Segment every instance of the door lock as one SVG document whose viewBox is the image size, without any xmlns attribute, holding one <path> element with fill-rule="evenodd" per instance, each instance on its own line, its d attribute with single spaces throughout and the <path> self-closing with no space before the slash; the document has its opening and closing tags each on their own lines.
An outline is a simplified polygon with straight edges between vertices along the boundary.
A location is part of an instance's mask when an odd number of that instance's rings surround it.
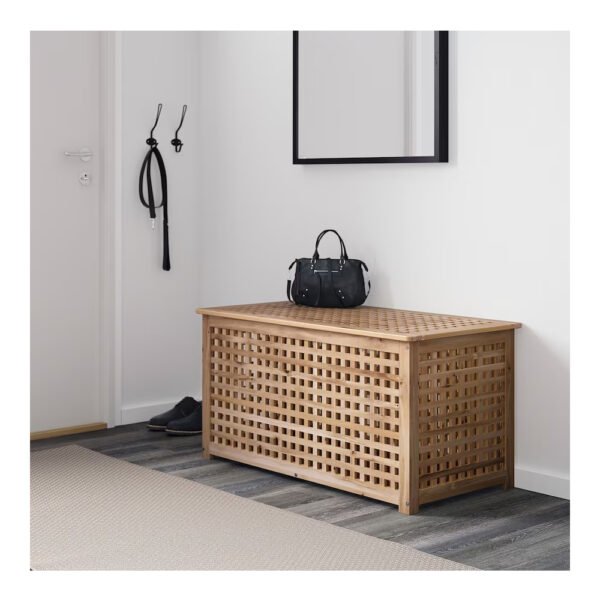
<svg viewBox="0 0 600 600">
<path fill-rule="evenodd" d="M 82 186 L 88 186 L 91 180 L 91 177 L 89 173 L 85 171 L 82 171 L 79 176 L 79 180 Z"/>
</svg>

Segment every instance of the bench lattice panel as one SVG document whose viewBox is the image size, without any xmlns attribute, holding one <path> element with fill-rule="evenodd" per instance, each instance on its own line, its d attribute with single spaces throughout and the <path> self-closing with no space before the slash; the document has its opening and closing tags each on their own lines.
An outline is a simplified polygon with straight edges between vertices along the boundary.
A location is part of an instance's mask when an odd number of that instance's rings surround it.
<svg viewBox="0 0 600 600">
<path fill-rule="evenodd" d="M 249 462 L 260 465 L 262 459 L 335 479 L 353 483 L 373 491 L 375 496 L 397 502 L 401 483 L 400 465 L 401 461 L 400 404 L 408 390 L 401 380 L 399 343 L 341 336 L 331 341 L 319 340 L 319 335 L 287 329 L 284 333 L 264 327 L 264 331 L 245 326 L 245 321 L 231 321 L 232 325 L 212 324 L 208 327 L 210 374 L 210 448 L 213 453 L 234 451 L 237 456 L 246 456 Z"/>
<path fill-rule="evenodd" d="M 419 451 L 419 486 L 421 490 L 475 479 L 506 471 L 507 391 L 507 342 L 504 333 L 491 336 L 472 337 L 463 343 L 433 342 L 420 346 L 418 352 L 418 429 Z"/>
</svg>

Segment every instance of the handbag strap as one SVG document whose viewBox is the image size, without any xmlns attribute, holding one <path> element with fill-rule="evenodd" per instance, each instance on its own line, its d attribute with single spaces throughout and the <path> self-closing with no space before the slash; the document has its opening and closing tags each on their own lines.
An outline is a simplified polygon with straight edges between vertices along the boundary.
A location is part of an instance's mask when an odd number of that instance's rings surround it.
<svg viewBox="0 0 600 600">
<path fill-rule="evenodd" d="M 337 231 L 332 229 L 327 229 L 322 231 L 317 238 L 315 246 L 315 250 L 312 257 L 313 261 L 318 260 L 319 258 L 318 247 L 321 240 L 325 234 L 330 232 L 335 234 L 338 238 L 340 242 L 340 247 L 341 251 L 340 260 L 348 260 L 348 256 L 345 244 L 343 240 Z"/>
<path fill-rule="evenodd" d="M 291 289 L 292 285 L 291 274 L 289 274 L 287 282 L 287 296 L 289 301 L 293 303 L 294 302 L 291 295 Z M 295 259 L 290 265 L 287 270 L 290 271 L 298 261 L 298 259 Z"/>
</svg>

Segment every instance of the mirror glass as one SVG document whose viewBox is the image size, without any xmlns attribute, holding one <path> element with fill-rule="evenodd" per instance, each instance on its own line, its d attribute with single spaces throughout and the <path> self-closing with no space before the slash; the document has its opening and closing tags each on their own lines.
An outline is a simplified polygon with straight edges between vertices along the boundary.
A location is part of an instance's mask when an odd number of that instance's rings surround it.
<svg viewBox="0 0 600 600">
<path fill-rule="evenodd" d="M 295 163 L 307 159 L 335 159 L 340 163 L 345 158 L 365 158 L 364 162 L 387 162 L 372 159 L 390 157 L 403 158 L 428 157 L 435 161 L 436 147 L 436 76 L 436 31 L 312 32 L 296 32 L 295 43 L 295 110 L 296 116 Z"/>
</svg>

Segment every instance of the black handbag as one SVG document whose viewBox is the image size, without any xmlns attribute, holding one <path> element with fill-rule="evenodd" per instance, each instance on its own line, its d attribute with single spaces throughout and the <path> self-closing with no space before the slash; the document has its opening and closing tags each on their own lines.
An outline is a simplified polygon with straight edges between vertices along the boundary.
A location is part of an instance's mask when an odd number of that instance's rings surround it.
<svg viewBox="0 0 600 600">
<path fill-rule="evenodd" d="M 309 306 L 333 308 L 358 306 L 364 303 L 370 291 L 370 283 L 365 274 L 368 270 L 367 265 L 361 260 L 348 258 L 345 244 L 338 232 L 332 229 L 328 229 L 321 232 L 317 238 L 314 252 L 312 258 L 303 258 L 295 259 L 290 266 L 289 270 L 296 266 L 294 276 L 287 281 L 287 295 L 289 300 L 297 304 Z M 329 232 L 333 232 L 339 238 L 341 251 L 339 259 L 327 258 L 320 258 L 318 251 L 319 244 L 324 235 Z"/>
</svg>

